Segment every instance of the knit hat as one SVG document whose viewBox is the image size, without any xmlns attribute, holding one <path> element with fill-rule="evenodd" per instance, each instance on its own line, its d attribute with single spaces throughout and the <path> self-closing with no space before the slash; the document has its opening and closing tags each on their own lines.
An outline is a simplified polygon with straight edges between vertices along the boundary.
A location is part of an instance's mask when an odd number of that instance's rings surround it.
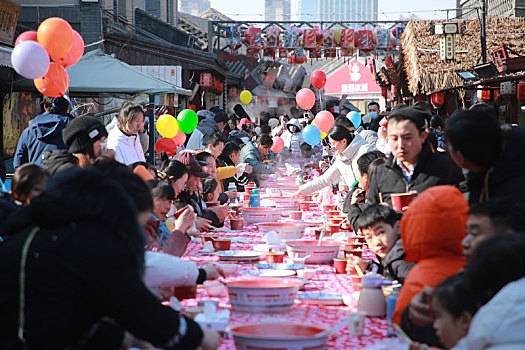
<svg viewBox="0 0 525 350">
<path fill-rule="evenodd" d="M 268 124 L 272 129 L 278 126 L 279 124 L 279 120 L 275 118 L 270 118 L 270 121 L 269 119 Z"/>
<path fill-rule="evenodd" d="M 192 175 L 203 178 L 207 178 L 210 174 L 203 172 L 201 166 L 200 166 L 198 161 L 193 157 L 191 153 L 187 151 L 182 151 L 184 152 L 179 153 L 177 157 L 177 160 L 184 164 L 186 167 L 190 175 Z"/>
<path fill-rule="evenodd" d="M 78 117 L 69 122 L 66 128 L 62 132 L 63 141 L 69 148 L 69 152 L 74 153 L 78 153 L 84 150 L 103 137 L 107 137 L 108 134 L 103 123 L 97 118 L 89 116 L 81 116 L 83 117 Z"/>
</svg>

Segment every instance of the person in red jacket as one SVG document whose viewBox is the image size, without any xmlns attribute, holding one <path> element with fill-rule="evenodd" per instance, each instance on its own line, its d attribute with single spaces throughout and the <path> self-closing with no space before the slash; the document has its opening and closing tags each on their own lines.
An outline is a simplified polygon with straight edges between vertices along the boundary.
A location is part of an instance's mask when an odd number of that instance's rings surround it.
<svg viewBox="0 0 525 350">
<path fill-rule="evenodd" d="M 412 298 L 420 293 L 426 285 L 433 288 L 446 278 L 454 275 L 464 267 L 465 263 L 461 243 L 465 236 L 469 206 L 461 192 L 453 186 L 444 185 L 432 187 L 421 193 L 411 204 L 401 219 L 401 237 L 406 256 L 405 262 L 417 262 L 407 276 L 398 298 L 393 318 L 394 322 L 401 326 L 413 340 L 426 343 L 435 346 L 441 346 L 431 325 L 419 330 L 406 316 L 407 310 Z"/>
</svg>

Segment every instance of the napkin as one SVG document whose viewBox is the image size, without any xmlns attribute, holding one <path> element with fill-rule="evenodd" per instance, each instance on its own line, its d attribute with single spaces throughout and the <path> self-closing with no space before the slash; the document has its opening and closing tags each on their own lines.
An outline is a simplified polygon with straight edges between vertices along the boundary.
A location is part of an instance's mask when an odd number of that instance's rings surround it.
<svg viewBox="0 0 525 350">
<path fill-rule="evenodd" d="M 203 244 L 203 246 L 202 251 L 207 252 L 213 252 L 214 250 L 213 243 L 210 241 L 208 241 Z"/>
<path fill-rule="evenodd" d="M 278 234 L 274 231 L 269 231 L 263 236 L 263 240 L 266 244 L 271 245 L 278 245 L 282 244 L 282 243 L 277 235 Z"/>
</svg>

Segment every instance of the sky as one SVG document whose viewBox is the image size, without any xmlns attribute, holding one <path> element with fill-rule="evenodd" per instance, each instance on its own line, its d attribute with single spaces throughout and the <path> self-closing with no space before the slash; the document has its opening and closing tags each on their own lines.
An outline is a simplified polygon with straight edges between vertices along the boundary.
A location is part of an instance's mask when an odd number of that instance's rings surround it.
<svg viewBox="0 0 525 350">
<path fill-rule="evenodd" d="M 437 10 L 455 8 L 456 4 L 456 0 L 442 0 L 438 1 L 434 0 L 379 0 L 378 9 L 379 7 L 379 20 L 392 20 L 399 19 L 400 16 L 408 17 L 411 13 L 422 19 L 443 19 L 447 18 L 447 12 Z M 264 20 L 264 0 L 210 0 L 211 7 L 236 20 Z M 292 0 L 291 12 L 293 20 L 297 19 L 298 9 L 298 0 Z M 453 18 L 455 14 L 451 10 L 449 18 Z"/>
</svg>

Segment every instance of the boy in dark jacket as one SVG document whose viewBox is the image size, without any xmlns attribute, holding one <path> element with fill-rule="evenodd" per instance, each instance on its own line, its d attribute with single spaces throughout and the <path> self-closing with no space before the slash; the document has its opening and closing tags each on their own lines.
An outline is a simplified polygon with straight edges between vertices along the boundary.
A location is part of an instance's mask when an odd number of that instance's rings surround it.
<svg viewBox="0 0 525 350">
<path fill-rule="evenodd" d="M 359 216 L 355 224 L 358 231 L 364 236 L 368 246 L 376 256 L 379 262 L 378 272 L 388 279 L 403 282 L 406 276 L 414 264 L 408 263 L 404 261 L 405 255 L 399 233 L 399 215 L 390 208 L 383 205 L 373 205 L 364 210 Z M 361 259 L 353 256 L 348 261 L 347 273 L 353 273 L 354 265 L 359 265 L 362 271 L 369 270 L 375 264 L 372 260 L 368 263 Z"/>
</svg>

